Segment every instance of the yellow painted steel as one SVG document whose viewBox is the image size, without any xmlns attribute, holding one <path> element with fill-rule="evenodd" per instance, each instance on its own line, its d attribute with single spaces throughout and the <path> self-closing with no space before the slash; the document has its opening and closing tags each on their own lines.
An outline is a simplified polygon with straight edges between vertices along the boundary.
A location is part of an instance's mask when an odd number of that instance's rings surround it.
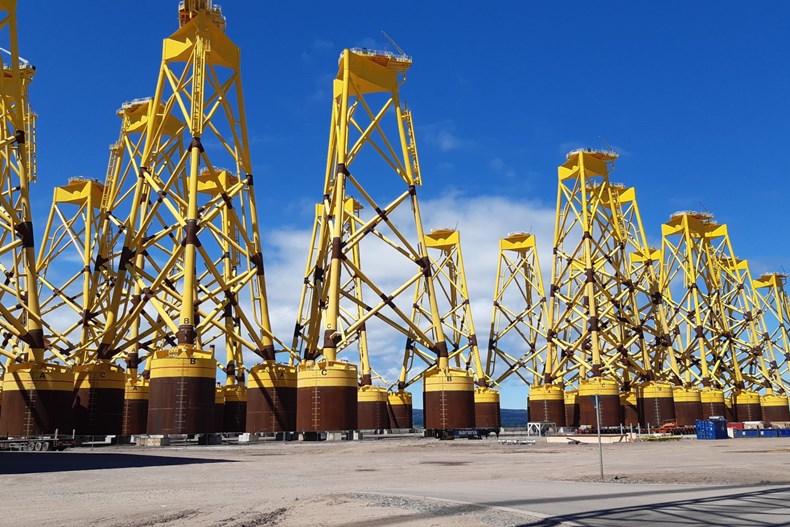
<svg viewBox="0 0 790 527">
<path fill-rule="evenodd" d="M 224 395 L 225 402 L 246 402 L 248 393 L 247 387 L 240 385 L 226 385 L 221 388 Z"/>
<path fill-rule="evenodd" d="M 561 378 L 556 368 L 560 361 L 554 354 L 549 354 L 546 348 L 547 327 L 546 298 L 535 236 L 530 233 L 513 233 L 499 241 L 499 252 L 486 364 L 486 376 L 498 385 L 514 374 L 534 389 L 542 382 L 551 383 L 556 375 Z M 513 350 L 526 350 L 519 356 Z"/>
<path fill-rule="evenodd" d="M 640 382 L 654 379 L 663 373 L 669 347 L 665 342 L 668 329 L 663 311 L 653 307 L 654 296 L 660 284 L 653 259 L 658 252 L 648 246 L 636 204 L 635 191 L 610 182 L 609 175 L 617 155 L 611 152 L 580 150 L 568 153 L 566 162 L 558 168 L 558 188 L 552 263 L 552 280 L 547 299 L 547 314 L 546 357 L 542 362 L 553 367 L 540 372 L 543 382 L 565 383 L 574 386 L 593 379 L 610 392 L 612 383 L 627 392 Z M 652 335 L 660 345 L 650 349 L 647 337 Z M 591 389 L 592 384 L 586 382 L 584 390 Z"/>
<path fill-rule="evenodd" d="M 578 387 L 578 396 L 584 396 L 589 397 L 597 395 L 602 396 L 619 396 L 619 386 L 617 382 L 611 379 L 599 378 L 594 378 L 581 381 Z"/>
<path fill-rule="evenodd" d="M 579 396 L 578 389 L 573 390 L 566 390 L 564 393 L 564 402 L 566 406 L 577 404 L 578 394 Z"/>
<path fill-rule="evenodd" d="M 27 362 L 7 365 L 5 374 L 3 378 L 3 388 L 4 392 L 33 390 L 44 391 L 74 391 L 74 375 L 71 368 L 62 365 L 42 363 Z"/>
<path fill-rule="evenodd" d="M 674 392 L 675 388 L 670 382 L 649 382 L 641 384 L 638 388 L 638 393 L 641 397 L 653 399 L 656 398 L 665 398 L 669 399 L 674 398 Z"/>
<path fill-rule="evenodd" d="M 150 379 L 180 377 L 205 378 L 216 379 L 216 364 L 212 352 L 183 347 L 170 350 L 155 351 L 151 356 Z"/>
<path fill-rule="evenodd" d="M 265 363 L 253 366 L 249 371 L 248 382 L 248 389 L 261 388 L 297 388 L 297 367 L 288 365 L 271 363 Z"/>
<path fill-rule="evenodd" d="M 348 363 L 333 361 L 322 360 L 320 361 L 303 363 L 298 366 L 297 388 L 322 387 L 339 387 L 356 388 L 358 385 L 357 375 L 358 371 L 356 366 Z"/>
<path fill-rule="evenodd" d="M 619 394 L 620 402 L 621 406 L 629 406 L 636 407 L 638 402 L 638 393 L 635 391 L 630 391 L 626 392 L 620 392 Z"/>
<path fill-rule="evenodd" d="M 565 392 L 561 386 L 555 385 L 535 385 L 530 387 L 529 395 L 529 399 L 533 401 L 566 401 L 570 400 L 570 404 L 575 403 L 576 393 L 571 391 Z"/>
<path fill-rule="evenodd" d="M 388 404 L 392 406 L 412 406 L 412 393 L 407 391 L 394 391 L 388 393 Z"/>
<path fill-rule="evenodd" d="M 125 386 L 125 393 L 124 398 L 128 400 L 149 400 L 149 386 L 146 380 L 127 379 Z"/>
<path fill-rule="evenodd" d="M 447 346 L 431 277 L 427 250 L 427 238 L 423 230 L 417 193 L 421 180 L 412 116 L 401 102 L 399 92 L 411 62 L 410 57 L 364 49 L 346 49 L 340 54 L 338 73 L 333 83 L 333 100 L 323 196 L 324 200 L 317 208 L 293 343 L 303 361 L 312 361 L 322 357 L 331 363 L 352 343 L 360 342 L 361 382 L 367 386 L 374 371 L 367 361 L 371 359 L 365 350 L 367 325 L 375 319 L 414 340 L 444 368 L 448 367 Z M 402 262 L 413 270 L 405 282 L 390 291 L 384 291 L 360 266 L 367 251 Z M 375 163 L 386 173 L 395 175 L 406 186 L 401 193 L 388 202 L 379 203 L 367 187 L 366 172 L 372 172 Z M 425 283 L 430 329 L 418 328 L 403 309 L 403 293 L 419 283 Z M 401 210 L 409 207 L 412 211 L 407 222 L 416 232 L 416 236 L 407 237 L 394 220 Z M 376 303 L 369 304 L 360 296 L 363 289 L 370 292 Z M 356 159 L 364 159 L 359 174 L 353 173 Z M 364 218 L 359 214 L 362 210 L 373 216 Z M 380 170 L 376 175 L 377 183 L 382 180 Z M 300 368 L 300 383 L 304 370 Z"/>
<path fill-rule="evenodd" d="M 388 402 L 388 391 L 384 388 L 373 386 L 360 386 L 357 392 L 357 399 L 358 403 L 366 402 L 367 403 Z"/>
<path fill-rule="evenodd" d="M 700 392 L 700 401 L 704 404 L 725 404 L 725 395 L 723 390 L 717 389 L 702 389 Z"/>
<path fill-rule="evenodd" d="M 748 391 L 741 391 L 735 390 L 732 395 L 732 401 L 734 405 L 743 404 L 752 404 L 757 405 L 761 404 L 761 397 L 759 393 Z"/>
<path fill-rule="evenodd" d="M 126 379 L 126 374 L 122 368 L 114 364 L 106 362 L 95 363 L 75 366 L 73 369 L 74 375 L 74 390 L 83 389 L 95 388 L 106 389 L 125 389 Z"/>
<path fill-rule="evenodd" d="M 473 392 L 475 389 L 473 376 L 467 370 L 458 370 L 454 369 L 440 370 L 435 368 L 425 372 L 422 378 L 425 392 L 456 391 Z"/>
<path fill-rule="evenodd" d="M 485 387 L 489 385 L 479 352 L 478 340 L 474 325 L 461 247 L 460 233 L 453 229 L 436 229 L 425 236 L 431 270 L 426 282 L 416 283 L 411 316 L 412 324 L 429 334 L 433 329 L 433 307 L 439 308 L 444 339 L 450 351 L 447 355 L 447 364 L 456 369 L 465 369 L 474 375 L 476 386 Z M 436 357 L 418 350 L 418 337 L 413 332 L 407 338 L 401 372 L 397 385 L 401 390 L 416 382 L 438 365 Z M 433 285 L 432 289 L 427 288 L 429 284 Z"/>
<path fill-rule="evenodd" d="M 764 395 L 760 396 L 760 405 L 763 407 L 778 407 L 787 408 L 789 403 L 789 398 L 785 395 L 769 394 Z"/>
<path fill-rule="evenodd" d="M 500 391 L 487 387 L 476 387 L 474 393 L 474 400 L 475 404 L 500 404 Z"/>
<path fill-rule="evenodd" d="M 671 321 L 671 333 L 677 336 L 677 359 L 682 384 L 689 386 L 694 384 L 730 393 L 734 390 L 759 390 L 763 387 L 781 389 L 781 382 L 777 382 L 777 374 L 770 372 L 764 356 L 761 330 L 764 326 L 756 295 L 752 289 L 752 282 L 747 262 L 735 256 L 726 225 L 718 224 L 711 214 L 685 211 L 673 214 L 669 221 L 662 226 L 663 254 L 661 277 L 663 294 L 675 315 Z"/>
<path fill-rule="evenodd" d="M 675 403 L 699 403 L 702 399 L 702 389 L 691 387 L 674 386 L 672 392 L 673 399 Z"/>
<path fill-rule="evenodd" d="M 790 329 L 790 303 L 786 290 L 787 273 L 766 273 L 753 281 L 753 285 L 757 307 L 762 315 L 759 329 L 762 333 L 763 354 L 769 370 L 773 389 L 777 394 L 787 394 L 790 390 L 790 339 L 787 334 Z"/>
<path fill-rule="evenodd" d="M 199 354 L 223 345 L 226 354 L 221 365 L 229 386 L 244 384 L 244 350 L 270 362 L 276 360 L 275 341 L 287 355 L 291 351 L 272 335 L 264 277 L 264 267 L 240 69 L 240 51 L 225 34 L 225 19 L 220 8 L 209 1 L 183 2 L 179 9 L 180 29 L 164 40 L 161 66 L 153 99 L 130 103 L 123 108 L 125 132 L 107 171 L 110 190 L 103 197 L 103 206 L 125 205 L 114 213 L 119 233 L 107 257 L 116 266 L 110 277 L 114 284 L 97 351 L 99 358 L 126 357 L 133 370 L 142 344 L 157 351 L 151 365 L 152 377 L 162 354 L 171 349 Z M 134 162 L 130 171 L 121 170 L 117 150 L 125 151 Z M 135 175 L 133 185 L 124 189 L 120 178 L 131 172 Z M 218 148 L 204 148 L 210 143 Z"/>
<path fill-rule="evenodd" d="M 31 206 L 30 186 L 35 180 L 35 116 L 30 108 L 29 87 L 36 69 L 20 57 L 17 24 L 17 1 L 0 2 L 0 34 L 9 40 L 0 43 L 0 47 L 8 51 L 0 66 L 0 189 L 0 214 L 4 219 L 0 224 L 0 271 L 5 275 L 7 282 L 0 290 L 0 328 L 12 342 L 11 350 L 3 353 L 11 360 L 29 361 L 37 366 L 53 359 L 52 355 L 58 349 L 46 350 L 44 322 L 41 317 L 34 237 L 33 214 Z M 14 371 L 21 372 L 17 366 Z"/>
</svg>

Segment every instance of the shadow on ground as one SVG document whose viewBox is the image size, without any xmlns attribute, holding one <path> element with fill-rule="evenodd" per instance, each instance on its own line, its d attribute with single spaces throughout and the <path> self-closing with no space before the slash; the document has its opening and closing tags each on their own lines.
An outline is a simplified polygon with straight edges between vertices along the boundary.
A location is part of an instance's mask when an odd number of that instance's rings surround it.
<svg viewBox="0 0 790 527">
<path fill-rule="evenodd" d="M 719 496 L 666 500 L 666 494 L 687 493 L 692 489 L 651 490 L 644 492 L 628 492 L 578 498 L 571 496 L 558 499 L 545 499 L 536 498 L 478 503 L 473 505 L 482 508 L 499 508 L 518 509 L 523 507 L 524 515 L 530 515 L 529 505 L 538 502 L 567 502 L 566 510 L 573 511 L 573 501 L 586 501 L 593 498 L 603 503 L 608 499 L 630 497 L 649 494 L 655 497 L 650 503 L 624 507 L 606 508 L 581 512 L 569 512 L 519 524 L 518 527 L 557 527 L 567 525 L 587 527 L 645 525 L 665 527 L 676 526 L 691 526 L 718 527 L 724 525 L 736 527 L 790 526 L 790 511 L 786 505 L 790 500 L 790 486 L 776 487 L 757 487 L 746 492 L 727 493 L 735 488 L 743 490 L 743 486 L 714 487 L 722 492 Z M 378 519 L 375 524 L 381 526 L 395 525 L 438 517 L 462 516 L 469 513 L 470 504 L 446 504 L 428 512 L 423 511 Z M 348 523 L 345 527 L 361 527 L 369 523 Z"/>
<path fill-rule="evenodd" d="M 7 475 L 45 473 L 71 471 L 148 467 L 235 462 L 224 459 L 208 459 L 152 455 L 113 453 L 45 452 L 0 452 L 0 474 Z"/>
</svg>

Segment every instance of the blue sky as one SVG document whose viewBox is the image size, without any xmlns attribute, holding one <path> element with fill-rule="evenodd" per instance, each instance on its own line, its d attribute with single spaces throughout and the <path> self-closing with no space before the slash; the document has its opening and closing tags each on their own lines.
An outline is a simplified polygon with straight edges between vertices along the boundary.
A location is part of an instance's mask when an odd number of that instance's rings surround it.
<svg viewBox="0 0 790 527">
<path fill-rule="evenodd" d="M 789 66 L 790 5 L 782 2 L 676 1 L 647 6 L 636 2 L 455 2 L 451 8 L 440 2 L 400 2 L 396 13 L 388 3 L 360 2 L 283 3 L 227 0 L 221 4 L 228 19 L 228 35 L 242 48 L 244 88 L 261 218 L 269 265 L 286 267 L 307 257 L 299 245 L 312 222 L 313 202 L 320 198 L 328 135 L 331 83 L 341 49 L 356 46 L 392 49 L 381 34 L 384 29 L 415 60 L 402 95 L 414 113 L 424 184 L 420 196 L 427 203 L 448 205 L 440 219 L 452 222 L 454 212 L 464 240 L 474 242 L 488 236 L 495 248 L 497 239 L 515 230 L 537 230 L 550 220 L 556 197 L 556 169 L 569 149 L 610 147 L 622 154 L 612 179 L 636 187 L 645 226 L 652 241 L 660 240 L 660 225 L 674 210 L 707 208 L 729 226 L 736 254 L 751 261 L 753 274 L 790 267 L 790 231 L 785 227 L 790 171 L 783 157 L 790 144 Z M 30 96 L 38 115 L 39 180 L 34 195 L 41 230 L 53 187 L 76 175 L 104 178 L 109 144 L 116 140 L 120 123 L 114 112 L 124 101 L 153 94 L 163 39 L 177 28 L 176 1 L 96 2 L 69 3 L 29 0 L 19 6 L 20 53 L 38 68 Z M 496 253 L 465 243 L 466 261 L 481 260 L 471 291 L 479 294 L 478 332 L 488 327 L 488 314 Z M 271 285 L 285 289 L 275 294 L 273 314 L 283 316 L 282 328 L 293 326 L 288 315 L 298 283 Z M 471 222 L 495 206 L 513 214 L 497 217 L 496 228 Z M 520 392 L 503 400 L 503 407 L 522 406 Z"/>
</svg>

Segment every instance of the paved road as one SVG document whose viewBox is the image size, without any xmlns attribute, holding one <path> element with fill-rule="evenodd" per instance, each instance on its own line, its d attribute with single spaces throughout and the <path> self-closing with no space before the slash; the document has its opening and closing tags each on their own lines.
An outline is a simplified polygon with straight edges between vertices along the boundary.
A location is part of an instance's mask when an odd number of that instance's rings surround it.
<svg viewBox="0 0 790 527">
<path fill-rule="evenodd" d="M 447 500 L 464 504 L 477 504 L 543 518 L 537 521 L 527 519 L 523 526 L 544 527 L 564 525 L 585 526 L 714 526 L 790 526 L 790 486 L 691 486 L 603 483 L 540 482 L 502 483 L 488 481 L 477 489 L 472 482 L 446 483 L 431 487 L 416 485 L 407 489 L 399 488 L 380 491 L 384 493 Z"/>
</svg>

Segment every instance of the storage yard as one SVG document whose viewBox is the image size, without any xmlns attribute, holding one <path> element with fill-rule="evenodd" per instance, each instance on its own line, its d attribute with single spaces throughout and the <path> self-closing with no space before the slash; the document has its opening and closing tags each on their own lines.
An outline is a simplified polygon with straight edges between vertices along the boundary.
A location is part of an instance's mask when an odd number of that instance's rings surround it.
<svg viewBox="0 0 790 527">
<path fill-rule="evenodd" d="M 134 527 L 147 525 L 246 526 L 309 526 L 406 525 L 498 527 L 568 525 L 599 526 L 624 525 L 786 525 L 790 520 L 786 505 L 790 490 L 787 459 L 790 439 L 762 439 L 709 442 L 688 440 L 677 443 L 623 443 L 604 446 L 605 483 L 599 482 L 597 446 L 539 443 L 533 446 L 502 445 L 494 440 L 441 442 L 429 439 L 348 442 L 263 444 L 241 447 L 199 447 L 162 449 L 112 448 L 59 453 L 19 454 L 0 468 L 6 498 L 0 506 L 0 513 L 13 524 L 34 523 L 41 526 L 85 526 Z M 36 492 L 45 485 L 47 493 Z"/>
<path fill-rule="evenodd" d="M 31 198 L 38 175 L 35 102 L 29 95 L 36 71 L 20 48 L 17 1 L 0 0 L 0 114 L 0 270 L 6 279 L 0 287 L 0 451 L 3 500 L 0 517 L 38 525 L 371 525 L 610 525 L 641 518 L 645 525 L 672 524 L 677 514 L 694 515 L 697 524 L 790 524 L 781 503 L 790 497 L 787 456 L 790 451 L 790 303 L 783 268 L 755 276 L 727 226 L 707 210 L 668 211 L 659 232 L 644 227 L 633 176 L 618 171 L 615 149 L 575 148 L 557 161 L 556 206 L 548 269 L 541 269 L 540 241 L 529 225 L 514 225 L 489 258 L 498 265 L 488 320 L 475 319 L 462 248 L 463 229 L 424 225 L 420 197 L 434 183 L 420 164 L 415 119 L 405 99 L 421 87 L 419 75 L 405 81 L 414 60 L 388 38 L 394 51 L 354 47 L 341 50 L 327 103 L 331 111 L 327 151 L 305 152 L 323 162 L 323 178 L 314 178 L 311 237 L 305 247 L 298 306 L 278 311 L 267 295 L 264 217 L 255 194 L 266 182 L 254 173 L 241 72 L 241 55 L 221 7 L 208 0 L 173 1 L 173 34 L 165 38 L 149 97 L 118 101 L 119 130 L 102 179 L 74 177 L 56 184 L 45 224 L 35 224 Z M 500 402 L 503 391 L 514 385 L 528 389 L 529 428 L 550 437 L 530 437 L 502 426 Z M 388 371 L 370 333 L 385 328 L 403 349 L 397 374 Z M 277 335 L 273 313 L 294 312 L 293 331 Z M 603 434 L 604 478 L 599 475 L 597 434 Z M 421 407 L 424 420 L 418 427 L 412 410 Z"/>
</svg>

